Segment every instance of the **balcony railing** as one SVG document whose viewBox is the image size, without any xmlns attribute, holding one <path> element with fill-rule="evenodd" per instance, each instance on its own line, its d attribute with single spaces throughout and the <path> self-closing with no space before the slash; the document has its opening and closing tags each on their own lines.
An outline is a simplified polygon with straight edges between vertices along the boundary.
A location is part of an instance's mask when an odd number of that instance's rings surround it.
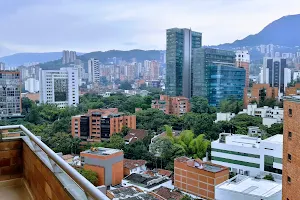
<svg viewBox="0 0 300 200">
<path fill-rule="evenodd" d="M 99 200 L 109 200 L 109 198 L 98 189 L 66 162 L 57 154 L 52 150 L 37 137 L 26 128 L 22 125 L 12 125 L 8 126 L 0 126 L 0 142 L 7 140 L 2 137 L 2 130 L 17 129 L 21 129 L 25 136 L 26 137 L 21 137 L 28 146 L 51 171 L 61 183 L 69 194 L 75 199 L 80 199 L 92 200 L 90 199 Z"/>
</svg>

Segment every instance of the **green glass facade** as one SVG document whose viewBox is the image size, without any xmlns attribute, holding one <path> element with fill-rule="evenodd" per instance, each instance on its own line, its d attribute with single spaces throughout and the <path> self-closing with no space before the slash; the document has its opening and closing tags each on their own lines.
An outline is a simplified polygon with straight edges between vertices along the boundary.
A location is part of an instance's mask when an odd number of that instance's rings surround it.
<svg viewBox="0 0 300 200">
<path fill-rule="evenodd" d="M 175 28 L 171 29 L 168 29 L 166 33 L 167 40 L 166 55 L 166 93 L 171 96 L 184 96 L 190 99 L 191 95 L 193 78 L 193 72 L 192 66 L 193 60 L 193 56 L 192 52 L 196 49 L 201 48 L 202 44 L 202 34 L 198 32 L 191 31 L 190 29 L 184 29 Z"/>
<path fill-rule="evenodd" d="M 252 154 L 245 153 L 239 152 L 231 151 L 220 149 L 218 149 L 212 148 L 211 151 L 217 152 L 230 154 L 235 155 L 243 156 L 248 157 L 256 158 L 260 158 L 260 155 Z M 229 156 L 231 155 L 227 155 Z"/>
<path fill-rule="evenodd" d="M 224 158 L 212 156 L 212 158 L 210 159 L 217 161 L 228 163 L 240 165 L 251 167 L 256 168 L 260 168 L 260 165 L 256 163 L 254 163 L 242 161 L 235 160 Z"/>
<path fill-rule="evenodd" d="M 282 170 L 280 169 L 274 168 L 273 166 L 273 162 L 280 164 L 282 164 L 282 160 L 281 158 L 277 158 L 272 156 L 265 155 L 264 158 L 264 170 L 270 172 L 275 173 L 282 174 Z"/>
<path fill-rule="evenodd" d="M 243 100 L 244 90 L 245 84 L 246 72 L 244 68 L 239 68 L 233 65 L 229 65 L 221 63 L 214 63 L 208 66 L 207 75 L 206 79 L 208 82 L 207 86 L 208 98 L 209 104 L 213 106 L 219 106 L 222 100 L 231 98 L 239 100 Z"/>
</svg>

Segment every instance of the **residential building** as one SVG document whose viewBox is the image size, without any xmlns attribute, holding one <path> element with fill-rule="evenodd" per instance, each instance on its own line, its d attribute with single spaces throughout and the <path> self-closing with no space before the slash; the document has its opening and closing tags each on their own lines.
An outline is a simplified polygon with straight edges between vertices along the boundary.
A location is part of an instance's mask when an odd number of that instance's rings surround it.
<svg viewBox="0 0 300 200">
<path fill-rule="evenodd" d="M 114 133 L 120 133 L 123 126 L 127 126 L 127 127 L 132 129 L 136 129 L 136 115 L 126 115 L 123 113 L 118 112 L 118 108 L 110 108 L 108 109 L 97 109 L 89 110 L 87 114 L 81 115 L 73 116 L 71 122 L 71 126 L 72 136 L 81 138 L 84 141 L 88 141 L 92 142 L 95 141 L 106 140 L 110 138 Z"/>
<path fill-rule="evenodd" d="M 100 61 L 97 59 L 92 58 L 88 60 L 88 82 L 90 83 L 99 84 L 100 82 Z"/>
<path fill-rule="evenodd" d="M 193 80 L 192 73 L 193 56 L 193 51 L 198 48 L 201 48 L 202 44 L 202 33 L 192 31 L 191 29 L 172 28 L 167 30 L 166 34 L 167 38 L 166 57 L 166 91 L 167 95 L 174 96 L 183 96 L 189 99 L 192 95 Z"/>
<path fill-rule="evenodd" d="M 298 199 L 300 195 L 299 185 L 300 175 L 300 164 L 299 159 L 300 155 L 299 151 L 300 133 L 300 126 L 299 122 L 300 110 L 300 100 L 299 96 L 287 96 L 284 100 L 284 131 L 283 135 L 284 139 L 283 146 L 283 176 L 282 180 L 283 188 L 282 195 L 283 193 L 283 199 L 287 200 L 287 199 L 291 200 Z"/>
<path fill-rule="evenodd" d="M 261 73 L 261 83 L 268 84 L 272 87 L 277 87 L 279 91 L 279 93 L 283 93 L 284 92 L 285 84 L 288 83 L 291 78 L 289 75 L 290 74 L 289 69 L 285 70 L 286 67 L 287 69 L 287 64 L 286 59 L 280 58 L 272 58 L 266 57 L 265 59 L 264 57 L 264 62 L 263 67 Z"/>
<path fill-rule="evenodd" d="M 126 144 L 132 144 L 137 141 L 142 140 L 148 135 L 147 131 L 142 129 L 130 129 L 128 133 L 124 138 Z"/>
<path fill-rule="evenodd" d="M 22 111 L 21 96 L 21 87 L 20 72 L 16 71 L 9 71 L 5 70 L 7 71 L 0 71 L 0 118 L 5 117 L 20 116 Z"/>
<path fill-rule="evenodd" d="M 215 186 L 225 181 L 229 178 L 229 168 L 219 165 L 213 164 L 209 162 L 204 162 L 199 159 L 191 159 L 187 157 L 179 157 L 174 160 L 174 186 L 180 190 L 188 193 L 194 195 L 194 196 L 212 200 L 215 199 Z"/>
<path fill-rule="evenodd" d="M 21 97 L 24 98 L 25 97 L 31 100 L 31 101 L 38 102 L 40 99 L 40 94 L 38 93 L 21 93 Z"/>
<path fill-rule="evenodd" d="M 282 123 L 283 121 L 283 108 L 279 108 L 278 106 L 274 106 L 274 108 L 269 107 L 267 106 L 261 107 L 257 107 L 257 104 L 249 104 L 247 107 L 247 109 L 242 109 L 244 110 L 238 113 L 239 114 L 246 114 L 263 118 L 263 125 L 265 125 L 269 127 L 273 124 L 276 123 Z"/>
<path fill-rule="evenodd" d="M 158 176 L 160 175 L 155 176 L 151 176 L 146 174 L 141 174 L 133 173 L 129 175 L 122 180 L 122 186 L 124 187 L 128 187 L 132 186 L 136 187 L 145 192 L 150 192 L 155 190 L 163 186 L 164 187 L 171 189 L 174 189 L 174 186 L 172 184 L 172 180 L 169 178 L 165 176 Z"/>
<path fill-rule="evenodd" d="M 28 78 L 25 82 L 25 90 L 31 93 L 35 93 L 39 91 L 39 81 L 34 78 Z"/>
<path fill-rule="evenodd" d="M 246 106 L 250 103 L 254 102 L 255 101 L 258 103 L 267 99 L 272 98 L 278 100 L 279 95 L 279 91 L 278 87 L 272 87 L 268 84 L 253 84 L 252 88 L 250 88 L 250 94 L 248 95 L 248 99 L 246 99 L 246 103 L 245 101 Z"/>
<path fill-rule="evenodd" d="M 285 95 L 288 96 L 293 96 L 300 95 L 300 83 L 296 83 L 295 85 L 291 87 L 287 87 L 285 91 Z"/>
<path fill-rule="evenodd" d="M 67 64 L 75 61 L 76 59 L 76 52 L 74 51 L 65 50 L 63 51 L 62 64 Z"/>
<path fill-rule="evenodd" d="M 242 68 L 244 68 L 246 72 L 245 84 L 245 88 L 247 88 L 249 87 L 249 83 L 250 67 L 249 69 L 250 65 L 250 56 L 248 51 L 246 50 L 238 50 L 234 53 L 236 53 L 236 66 Z"/>
<path fill-rule="evenodd" d="M 215 187 L 215 200 L 272 200 L 282 200 L 282 186 L 281 182 L 277 182 L 263 179 L 257 179 L 247 176 L 242 175 L 238 175 L 220 184 Z"/>
<path fill-rule="evenodd" d="M 9 125 L 7 126 L 1 126 L 0 134 L 7 132 L 9 136 L 4 138 L 0 141 L 1 151 L 0 157 L 1 161 L 0 170 L 1 170 L 0 179 L 0 191 L 1 195 L 0 199 L 11 200 L 34 200 L 57 199 L 61 200 L 88 199 L 95 199 L 108 200 L 108 197 L 86 179 L 76 170 L 67 163 L 36 136 L 22 125 Z M 23 136 L 21 137 L 15 134 L 14 132 L 22 132 Z"/>
<path fill-rule="evenodd" d="M 212 76 L 210 69 L 211 66 L 214 66 L 214 71 L 216 71 L 216 65 L 220 65 L 220 63 L 228 64 L 232 66 L 236 66 L 235 54 L 233 51 L 229 51 L 209 48 L 198 48 L 193 51 L 193 63 L 192 67 L 193 69 L 193 73 L 192 80 L 193 78 L 192 91 L 192 96 L 202 96 L 208 98 L 209 94 L 209 90 L 208 89 L 209 85 L 209 81 Z"/>
<path fill-rule="evenodd" d="M 80 153 L 81 161 L 81 165 L 87 170 L 91 170 L 97 173 L 98 175 L 98 184 L 99 186 L 103 185 L 108 186 L 112 185 L 112 186 L 116 185 L 121 184 L 123 177 L 123 165 L 124 154 L 122 150 L 97 147 L 99 148 L 92 148 L 88 150 L 84 151 Z"/>
<path fill-rule="evenodd" d="M 157 189 L 153 191 L 153 192 L 161 197 L 162 197 L 167 200 L 179 200 L 183 199 L 184 195 L 181 191 L 174 189 L 176 190 L 170 190 L 169 188 L 163 187 L 161 187 Z"/>
<path fill-rule="evenodd" d="M 79 102 L 79 98 L 78 75 L 78 71 L 72 68 L 68 67 L 69 68 L 62 68 L 59 70 L 40 70 L 40 87 L 39 91 L 40 95 L 40 103 L 44 103 L 55 104 L 61 108 L 68 106 L 76 106 Z"/>
<path fill-rule="evenodd" d="M 221 121 L 229 121 L 236 116 L 235 113 L 217 113 L 217 120 L 216 118 L 215 123 Z"/>
<path fill-rule="evenodd" d="M 222 100 L 228 99 L 229 98 L 233 98 L 238 100 L 242 100 L 244 96 L 245 80 L 245 69 L 236 67 L 233 65 L 229 65 L 222 63 L 214 63 L 208 66 L 209 69 L 207 71 L 209 75 L 206 79 L 207 83 L 207 96 L 209 104 L 213 106 L 219 107 Z"/>
<path fill-rule="evenodd" d="M 0 70 L 4 71 L 5 69 L 5 63 L 1 62 L 0 63 Z"/>
<path fill-rule="evenodd" d="M 160 99 L 158 100 L 153 100 L 151 106 L 152 108 L 161 110 L 162 111 L 166 114 L 181 116 L 186 113 L 189 112 L 191 108 L 190 103 L 188 98 L 181 96 L 173 97 L 165 95 L 160 95 Z"/>
<path fill-rule="evenodd" d="M 169 200 L 167 199 L 161 198 L 160 196 L 152 192 L 145 192 L 142 190 L 136 187 L 132 186 L 128 187 L 123 187 L 110 190 L 106 193 L 109 199 L 114 200 Z"/>
<path fill-rule="evenodd" d="M 262 141 L 260 136 L 254 137 L 229 133 L 220 133 L 219 139 L 211 143 L 211 158 L 213 163 L 229 167 L 231 172 L 245 175 L 254 177 L 266 173 L 274 173 L 277 179 L 281 179 L 282 169 L 282 157 L 283 139 L 283 135 L 279 134 L 268 138 Z"/>
<path fill-rule="evenodd" d="M 151 170 L 147 170 L 143 172 L 142 173 L 142 174 L 146 174 L 154 177 L 155 176 L 164 176 L 172 179 L 173 177 L 173 171 L 166 170 L 164 169 L 155 168 Z"/>
<path fill-rule="evenodd" d="M 129 174 L 135 173 L 139 174 L 146 171 L 147 170 L 146 167 L 146 161 L 144 160 L 138 160 L 124 159 L 124 168 L 123 173 L 124 171 L 124 176 L 131 175 Z"/>
</svg>

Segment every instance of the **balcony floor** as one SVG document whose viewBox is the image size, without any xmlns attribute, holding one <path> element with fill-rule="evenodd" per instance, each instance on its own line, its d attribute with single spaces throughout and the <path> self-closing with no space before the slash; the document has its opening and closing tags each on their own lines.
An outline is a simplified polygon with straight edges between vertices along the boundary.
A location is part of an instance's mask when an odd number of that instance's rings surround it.
<svg viewBox="0 0 300 200">
<path fill-rule="evenodd" d="M 11 200 L 32 200 L 31 196 L 24 184 L 22 179 L 16 179 L 12 180 L 6 181 L 1 181 L 0 184 L 0 199 Z"/>
</svg>

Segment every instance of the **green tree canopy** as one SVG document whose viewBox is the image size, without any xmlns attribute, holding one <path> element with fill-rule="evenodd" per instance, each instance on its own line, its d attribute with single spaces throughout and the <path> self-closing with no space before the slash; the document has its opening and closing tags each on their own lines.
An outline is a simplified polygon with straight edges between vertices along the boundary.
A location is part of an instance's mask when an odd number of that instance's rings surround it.
<svg viewBox="0 0 300 200">
<path fill-rule="evenodd" d="M 91 170 L 86 170 L 82 168 L 83 169 L 78 169 L 77 171 L 88 180 L 93 184 L 93 185 L 98 186 L 98 174 L 95 172 Z"/>
</svg>

